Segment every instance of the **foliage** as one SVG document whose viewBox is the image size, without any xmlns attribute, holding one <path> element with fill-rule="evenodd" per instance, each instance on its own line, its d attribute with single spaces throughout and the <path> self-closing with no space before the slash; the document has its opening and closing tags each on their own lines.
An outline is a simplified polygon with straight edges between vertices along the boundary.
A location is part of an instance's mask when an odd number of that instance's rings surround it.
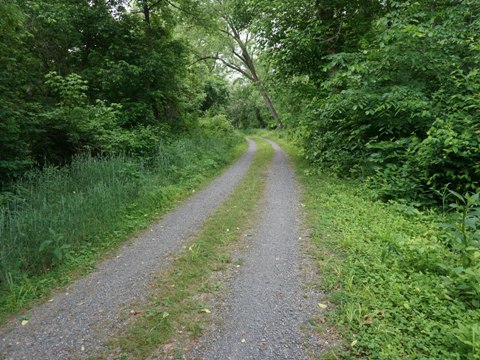
<svg viewBox="0 0 480 360">
<path fill-rule="evenodd" d="M 257 33 L 264 51 L 263 56 L 274 69 L 276 77 L 288 82 L 292 78 L 296 76 L 307 76 L 316 81 L 325 78 L 321 68 L 325 65 L 325 56 L 355 49 L 360 38 L 370 29 L 371 21 L 384 11 L 381 2 L 373 0 L 361 0 L 357 1 L 341 0 L 328 1 L 302 0 L 277 0 L 273 1 L 259 0 L 248 0 L 248 10 L 253 16 L 251 29 Z"/>
<path fill-rule="evenodd" d="M 229 135 L 233 133 L 233 127 L 231 123 L 225 115 L 214 115 L 216 116 L 204 118 L 200 120 L 200 128 L 204 130 L 207 134 L 211 135 L 220 136 L 224 136 L 228 137 Z"/>
<path fill-rule="evenodd" d="M 480 23 L 478 2 L 469 0 L 458 2 L 428 0 L 413 2 L 388 1 L 371 3 L 367 1 L 353 2 L 336 1 L 332 2 L 268 2 L 251 0 L 253 8 L 262 10 L 253 27 L 263 40 L 264 58 L 272 66 L 273 81 L 277 88 L 287 125 L 296 132 L 303 145 L 306 157 L 319 169 L 327 169 L 343 176 L 368 177 L 381 199 L 403 198 L 429 205 L 438 200 L 435 194 L 447 184 L 458 192 L 477 191 L 480 187 L 479 153 L 479 79 L 480 55 L 478 46 Z M 305 13 L 318 14 L 306 20 Z"/>
<path fill-rule="evenodd" d="M 443 227 L 447 230 L 443 239 L 448 247 L 453 251 L 459 255 L 460 260 L 456 266 L 447 267 L 448 275 L 446 282 L 451 291 L 452 296 L 456 297 L 461 299 L 474 308 L 480 308 L 480 199 L 479 201 L 480 193 L 462 195 L 450 190 L 449 193 L 453 195 L 458 203 L 453 203 L 449 206 L 456 210 L 454 223 L 445 223 Z"/>
<path fill-rule="evenodd" d="M 205 94 L 205 97 L 202 103 L 200 110 L 204 112 L 208 111 L 213 113 L 222 111 L 223 107 L 227 106 L 229 99 L 230 94 L 229 89 L 229 83 L 223 78 L 217 75 L 213 74 L 209 77 L 205 81 L 203 90 Z"/>
<path fill-rule="evenodd" d="M 24 170 L 30 166 L 32 161 L 26 143 L 24 132 L 25 124 L 23 120 L 24 115 L 20 106 L 20 102 L 16 96 L 18 90 L 22 85 L 21 81 L 24 76 L 23 70 L 17 70 L 18 58 L 21 53 L 21 46 L 24 35 L 20 30 L 24 24 L 25 18 L 18 6 L 3 1 L 0 5 L 0 120 L 0 183 L 6 181 L 10 178 L 20 175 Z"/>
<path fill-rule="evenodd" d="M 268 124 L 273 122 L 267 111 L 267 110 L 259 92 L 252 84 L 236 81 L 231 85 L 229 106 L 225 110 L 225 111 L 235 128 L 245 129 L 252 128 L 265 128 Z M 272 126 L 276 126 L 275 122 Z"/>
<path fill-rule="evenodd" d="M 38 162 L 45 161 L 51 164 L 61 164 L 76 154 L 88 152 L 94 154 L 103 152 L 104 148 L 108 148 L 108 136 L 119 130 L 118 120 L 121 107 L 117 104 L 108 105 L 104 102 L 99 100 L 93 105 L 88 104 L 86 93 L 88 89 L 87 82 L 78 75 L 73 73 L 63 77 L 52 72 L 46 75 L 46 84 L 54 94 L 57 102 L 51 107 L 38 115 L 38 127 L 32 137 L 33 143 L 30 147 L 36 156 Z"/>
<path fill-rule="evenodd" d="M 318 287 L 326 293 L 325 303 L 330 304 L 326 313 L 328 325 L 337 328 L 344 341 L 341 347 L 333 350 L 337 357 L 375 359 L 478 359 L 480 355 L 478 328 L 480 316 L 478 285 L 479 265 L 478 226 L 480 219 L 478 208 L 478 195 L 462 196 L 456 193 L 448 193 L 454 211 L 450 214 L 440 215 L 430 212 L 422 212 L 409 205 L 392 202 L 388 204 L 371 199 L 370 191 L 357 182 L 321 175 L 306 175 L 311 166 L 298 156 L 295 149 L 288 147 L 294 157 L 305 192 L 304 201 L 309 223 L 312 227 L 312 252 L 322 276 L 318 281 Z"/>
<path fill-rule="evenodd" d="M 124 1 L 83 1 L 57 0 L 46 2 L 34 0 L 24 1 L 15 0 L 0 5 L 1 28 L 0 61 L 0 141 L 0 185 L 6 190 L 10 182 L 32 167 L 67 164 L 77 155 L 87 153 L 93 155 L 126 153 L 137 156 L 151 156 L 155 151 L 155 143 L 160 138 L 182 132 L 196 124 L 204 98 L 203 90 L 210 79 L 208 73 L 199 78 L 200 66 L 189 66 L 191 51 L 184 36 L 175 30 L 185 13 L 184 8 L 196 9 L 197 1 L 185 0 L 175 4 L 168 2 L 134 1 L 127 8 Z M 225 100 L 214 98 L 213 102 Z"/>
<path fill-rule="evenodd" d="M 236 0 L 220 0 L 212 2 L 206 1 L 202 2 L 204 12 L 212 15 L 209 24 L 194 28 L 195 34 L 190 37 L 199 61 L 209 61 L 212 67 L 221 64 L 226 71 L 230 73 L 230 78 L 239 77 L 253 85 L 261 97 L 272 118 L 281 127 L 282 123 L 278 116 L 275 106 L 270 97 L 268 87 L 264 82 L 265 70 L 258 62 L 256 39 L 248 28 L 253 19 L 250 9 L 244 2 Z M 192 32 L 192 29 L 186 31 Z"/>
</svg>

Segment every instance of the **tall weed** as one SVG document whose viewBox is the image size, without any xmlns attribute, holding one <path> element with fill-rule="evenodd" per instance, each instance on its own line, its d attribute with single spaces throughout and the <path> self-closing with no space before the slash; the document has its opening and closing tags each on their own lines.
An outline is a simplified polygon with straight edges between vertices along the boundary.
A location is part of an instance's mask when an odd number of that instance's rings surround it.
<svg viewBox="0 0 480 360">
<path fill-rule="evenodd" d="M 222 138 L 199 132 L 188 137 L 159 143 L 156 156 L 146 159 L 119 155 L 102 158 L 83 156 L 75 158 L 69 166 L 64 168 L 48 167 L 41 171 L 33 171 L 16 184 L 14 193 L 5 194 L 0 202 L 0 290 L 7 291 L 11 287 L 23 282 L 26 278 L 38 276 L 77 256 L 86 248 L 96 247 L 107 239 L 119 236 L 118 232 L 125 232 L 125 221 L 141 212 L 147 214 L 170 205 L 179 184 L 197 186 L 204 180 L 206 175 L 231 160 L 233 147 L 239 142 L 239 138 L 231 134 Z"/>
</svg>

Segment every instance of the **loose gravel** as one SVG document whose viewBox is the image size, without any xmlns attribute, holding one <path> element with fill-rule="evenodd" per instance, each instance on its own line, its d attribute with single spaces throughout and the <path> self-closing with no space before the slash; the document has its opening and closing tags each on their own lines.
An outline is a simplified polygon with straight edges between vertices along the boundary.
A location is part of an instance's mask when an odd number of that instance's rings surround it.
<svg viewBox="0 0 480 360">
<path fill-rule="evenodd" d="M 312 316 L 312 300 L 304 285 L 304 276 L 301 269 L 302 261 L 300 233 L 301 218 L 299 193 L 293 172 L 284 153 L 276 143 L 270 141 L 276 152 L 268 175 L 265 199 L 261 215 L 253 231 L 252 243 L 249 250 L 244 256 L 244 262 L 233 281 L 233 287 L 223 308 L 220 321 L 223 325 L 214 325 L 210 331 L 185 358 L 190 359 L 307 359 L 310 340 L 301 329 Z"/>
<path fill-rule="evenodd" d="M 121 248 L 117 256 L 99 265 L 98 270 L 75 282 L 48 302 L 32 309 L 29 313 L 29 319 L 27 325 L 22 325 L 20 318 L 13 327 L 0 329 L 0 359 L 83 359 L 98 353 L 104 348 L 105 341 L 124 324 L 130 313 L 129 305 L 133 302 L 145 300 L 148 295 L 148 286 L 152 279 L 168 262 L 169 255 L 178 250 L 200 227 L 213 211 L 231 192 L 247 171 L 256 149 L 254 142 L 249 140 L 249 148 L 245 155 L 205 189 L 199 192 L 167 215 L 158 223 L 130 244 Z"/>
</svg>

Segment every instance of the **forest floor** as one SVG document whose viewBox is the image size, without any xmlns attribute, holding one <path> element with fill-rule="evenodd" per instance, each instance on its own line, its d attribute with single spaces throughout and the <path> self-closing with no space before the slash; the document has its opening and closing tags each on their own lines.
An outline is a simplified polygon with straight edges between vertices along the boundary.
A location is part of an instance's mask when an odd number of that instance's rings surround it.
<svg viewBox="0 0 480 360">
<path fill-rule="evenodd" d="M 305 359 L 322 350 L 309 322 L 314 313 L 323 310 L 318 305 L 318 294 L 308 283 L 314 273 L 305 250 L 306 245 L 303 233 L 300 191 L 286 156 L 276 143 L 260 142 L 261 156 L 255 155 L 257 146 L 249 139 L 249 149 L 243 157 L 206 188 L 193 196 L 144 233 L 119 250 L 116 256 L 99 265 L 98 270 L 57 293 L 46 303 L 32 309 L 23 317 L 12 320 L 0 329 L 0 356 L 5 359 L 159 358 L 214 359 Z M 200 325 L 187 328 L 174 316 L 180 312 L 168 308 L 174 303 L 181 303 L 182 285 L 178 277 L 185 273 L 191 290 L 199 281 L 182 266 L 181 261 L 196 265 L 197 274 L 206 285 L 215 279 L 215 290 L 199 305 L 183 306 L 182 310 L 192 324 L 200 318 Z M 201 234 L 213 244 L 216 234 L 208 232 L 209 226 L 231 226 L 220 236 L 213 255 L 202 249 Z M 173 284 L 166 288 L 151 286 L 156 278 Z M 157 328 L 163 333 L 156 340 L 148 338 Z M 169 291 L 174 291 L 174 301 L 165 297 Z M 218 267 L 212 261 L 226 262 L 227 266 Z M 151 308 L 152 302 L 161 304 L 161 308 Z M 198 262 L 204 253 L 207 263 Z M 199 296 L 194 290 L 189 301 Z M 208 315 L 208 321 L 203 321 L 201 315 Z M 159 319 L 156 324 L 150 324 L 151 319 Z M 233 222 L 229 225 L 227 221 L 229 214 Z"/>
</svg>

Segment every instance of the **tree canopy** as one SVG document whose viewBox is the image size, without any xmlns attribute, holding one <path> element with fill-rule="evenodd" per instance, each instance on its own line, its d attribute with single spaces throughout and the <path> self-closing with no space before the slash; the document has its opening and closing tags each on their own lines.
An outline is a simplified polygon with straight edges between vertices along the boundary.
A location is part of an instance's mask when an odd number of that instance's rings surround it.
<svg viewBox="0 0 480 360">
<path fill-rule="evenodd" d="M 191 53 L 186 39 L 174 31 L 184 15 L 182 8 L 194 9 L 195 1 L 172 2 L 156 1 L 80 1 L 56 0 L 47 2 L 39 1 L 16 1 L 0 5 L 2 41 L 0 47 L 0 78 L 1 138 L 0 180 L 4 181 L 21 174 L 31 165 L 45 163 L 64 164 L 75 154 L 87 151 L 93 153 L 125 151 L 135 151 L 139 142 L 151 141 L 151 147 L 164 130 L 179 131 L 188 127 L 190 119 L 198 115 L 204 99 L 203 83 L 196 81 L 196 69 L 190 69 Z"/>
</svg>

